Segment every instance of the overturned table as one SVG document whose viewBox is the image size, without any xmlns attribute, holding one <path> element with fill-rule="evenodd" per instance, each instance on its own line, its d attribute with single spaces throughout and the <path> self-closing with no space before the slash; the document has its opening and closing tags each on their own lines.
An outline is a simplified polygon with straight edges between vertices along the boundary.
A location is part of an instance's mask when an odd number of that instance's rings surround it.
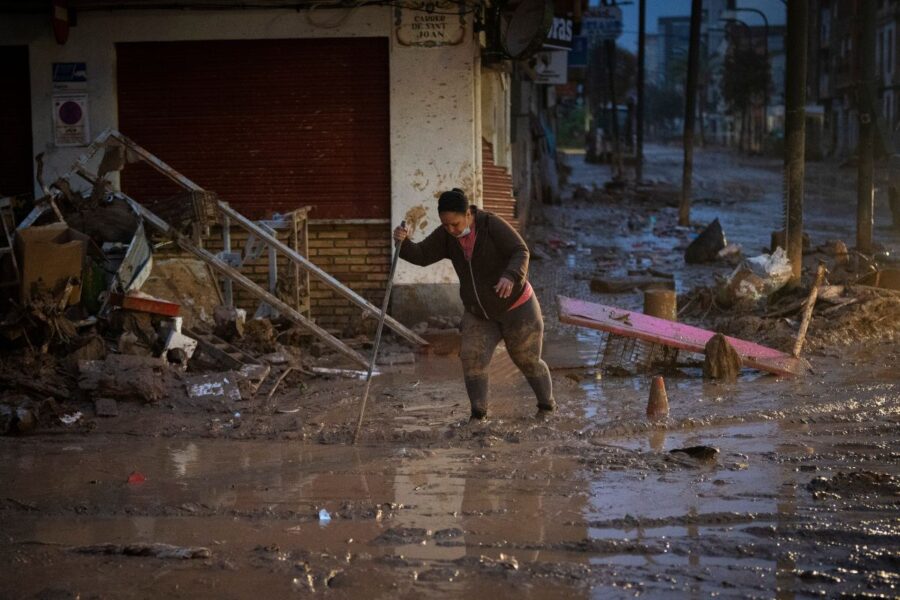
<svg viewBox="0 0 900 600">
<path fill-rule="evenodd" d="M 693 352 L 704 353 L 705 345 L 716 333 L 707 330 L 615 307 L 558 296 L 559 322 L 581 326 L 622 336 Z M 736 338 L 725 337 L 741 357 L 742 365 L 780 375 L 803 375 L 807 368 L 805 361 L 774 349 Z"/>
</svg>

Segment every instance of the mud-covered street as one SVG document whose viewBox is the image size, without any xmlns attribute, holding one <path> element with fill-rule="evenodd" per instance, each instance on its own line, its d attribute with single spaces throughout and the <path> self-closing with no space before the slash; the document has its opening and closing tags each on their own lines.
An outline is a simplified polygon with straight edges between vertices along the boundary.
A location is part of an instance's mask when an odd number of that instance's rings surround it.
<svg viewBox="0 0 900 600">
<path fill-rule="evenodd" d="M 532 391 L 501 346 L 491 366 L 490 418 L 469 424 L 469 406 L 458 360 L 453 354 L 417 354 L 414 364 L 385 365 L 374 381 L 359 444 L 351 445 L 364 381 L 327 376 L 291 376 L 271 399 L 213 406 L 164 399 L 154 404 L 119 402 L 116 418 L 97 418 L 87 401 L 78 422 L 42 427 L 30 435 L 0 438 L 0 566 L 2 598 L 314 597 L 351 598 L 606 598 L 611 597 L 888 598 L 900 595 L 900 296 L 884 292 L 873 312 L 864 301 L 813 319 L 804 355 L 812 369 L 804 377 L 778 377 L 745 368 L 735 383 L 705 381 L 695 359 L 666 376 L 670 413 L 662 423 L 646 419 L 649 375 L 614 375 L 599 368 L 604 340 L 599 332 L 558 322 L 557 294 L 640 311 L 642 293 L 603 294 L 590 291 L 592 277 L 653 271 L 673 274 L 685 321 L 789 351 L 797 325 L 794 316 L 769 321 L 712 306 L 686 305 L 690 292 L 734 271 L 734 264 L 684 265 L 683 250 L 703 225 L 718 217 L 729 242 L 741 244 L 745 257 L 760 254 L 781 222 L 781 162 L 714 150 L 696 150 L 693 229 L 676 227 L 677 209 L 652 190 L 680 182 L 680 148 L 648 146 L 646 178 L 656 185 L 643 195 L 604 194 L 608 166 L 586 164 L 577 152 L 567 155 L 572 170 L 561 204 L 538 207 L 524 236 L 532 251 L 530 277 L 546 318 L 544 357 L 550 365 L 558 411 L 537 419 Z M 852 243 L 854 222 L 853 172 L 825 162 L 807 166 L 807 229 L 812 249 L 836 238 Z M 896 261 L 900 235 L 891 229 L 886 200 L 877 195 L 875 241 Z M 393 336 L 388 349 L 403 350 L 405 343 Z"/>
</svg>

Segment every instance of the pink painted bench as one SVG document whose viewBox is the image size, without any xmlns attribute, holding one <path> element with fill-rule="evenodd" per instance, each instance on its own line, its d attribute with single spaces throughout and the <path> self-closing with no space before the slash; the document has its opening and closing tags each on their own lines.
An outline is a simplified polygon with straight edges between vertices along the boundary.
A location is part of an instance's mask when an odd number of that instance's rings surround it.
<svg viewBox="0 0 900 600">
<path fill-rule="evenodd" d="M 707 330 L 610 306 L 558 296 L 559 322 L 581 326 L 614 334 L 699 353 L 703 353 L 707 342 L 716 334 Z M 778 375 L 803 375 L 807 369 L 806 361 L 774 349 L 743 340 L 725 336 L 740 356 L 744 366 L 766 371 Z"/>
</svg>

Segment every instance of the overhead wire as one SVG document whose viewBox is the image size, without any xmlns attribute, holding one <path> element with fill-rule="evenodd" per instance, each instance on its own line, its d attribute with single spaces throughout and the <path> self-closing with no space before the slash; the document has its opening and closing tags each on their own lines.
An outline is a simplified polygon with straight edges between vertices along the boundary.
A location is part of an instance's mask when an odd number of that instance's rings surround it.
<svg viewBox="0 0 900 600">
<path fill-rule="evenodd" d="M 388 6 L 432 14 L 453 16 L 463 14 L 469 14 L 479 11 L 483 3 L 479 1 L 471 2 L 466 1 L 456 2 L 452 0 L 428 4 L 458 4 L 464 8 L 460 10 L 436 10 L 424 7 L 426 3 L 413 1 L 406 2 L 394 0 L 364 0 L 352 3 L 345 0 L 333 0 L 335 1 L 279 3 L 275 2 L 244 2 L 236 4 L 221 2 L 148 2 L 134 3 L 125 1 L 113 4 L 104 2 L 90 3 L 74 7 L 79 11 L 88 12 L 132 10 L 241 10 L 256 9 L 310 11 L 322 8 L 331 9 L 346 9 L 353 11 L 366 6 Z"/>
</svg>

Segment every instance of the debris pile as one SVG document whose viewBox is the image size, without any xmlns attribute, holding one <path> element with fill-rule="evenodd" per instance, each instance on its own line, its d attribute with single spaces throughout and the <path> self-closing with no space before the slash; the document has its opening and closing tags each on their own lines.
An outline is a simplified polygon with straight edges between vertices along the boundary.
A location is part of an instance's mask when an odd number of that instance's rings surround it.
<svg viewBox="0 0 900 600">
<path fill-rule="evenodd" d="M 790 286 L 791 266 L 780 246 L 771 254 L 764 254 L 744 261 L 726 278 L 719 278 L 713 286 L 698 286 L 679 297 L 680 315 L 683 319 L 708 325 L 717 331 L 737 337 L 756 340 L 769 346 L 790 352 L 800 331 L 802 318 L 808 306 L 812 289 L 816 286 L 806 343 L 811 351 L 817 351 L 864 342 L 895 341 L 900 338 L 900 278 L 896 269 L 882 267 L 857 257 L 856 264 L 850 260 L 846 244 L 840 241 L 832 240 L 804 254 L 804 273 L 800 285 Z M 814 286 L 815 263 L 828 267 L 822 285 Z"/>
<path fill-rule="evenodd" d="M 727 245 L 724 232 L 718 219 L 715 219 L 690 243 L 685 251 L 685 263 L 692 264 L 713 262 Z"/>
<path fill-rule="evenodd" d="M 309 364 L 349 359 L 360 366 L 367 364 L 365 357 L 302 314 L 309 311 L 298 292 L 293 306 L 277 295 L 277 265 L 269 261 L 269 292 L 229 265 L 240 265 L 243 258 L 268 247 L 270 258 L 276 250 L 373 315 L 380 311 L 272 235 L 274 221 L 252 222 L 117 132 L 106 131 L 73 166 L 69 174 L 54 182 L 24 218 L 15 218 L 10 201 L 0 198 L 4 251 L 0 257 L 0 391 L 0 434 L 26 433 L 39 426 L 82 427 L 90 420 L 82 416 L 115 417 L 122 403 L 146 404 L 240 415 L 242 411 L 278 412 L 269 402 L 288 375 L 316 376 Z M 106 175 L 140 159 L 187 190 L 176 199 L 154 204 L 155 212 L 121 192 L 110 189 Z M 216 256 L 196 243 L 215 225 L 236 223 L 250 232 L 255 248 L 234 254 L 228 246 Z M 232 288 L 236 283 L 261 302 L 254 314 L 234 305 Z M 408 341 L 425 343 L 419 336 L 390 318 L 386 323 Z M 168 253 L 172 246 L 194 255 L 194 259 Z M 92 187 L 81 190 L 71 180 L 77 175 Z M 95 175 L 88 164 L 104 149 Z M 168 246 L 162 261 L 154 250 Z M 316 342 L 318 359 L 309 347 Z"/>
</svg>

